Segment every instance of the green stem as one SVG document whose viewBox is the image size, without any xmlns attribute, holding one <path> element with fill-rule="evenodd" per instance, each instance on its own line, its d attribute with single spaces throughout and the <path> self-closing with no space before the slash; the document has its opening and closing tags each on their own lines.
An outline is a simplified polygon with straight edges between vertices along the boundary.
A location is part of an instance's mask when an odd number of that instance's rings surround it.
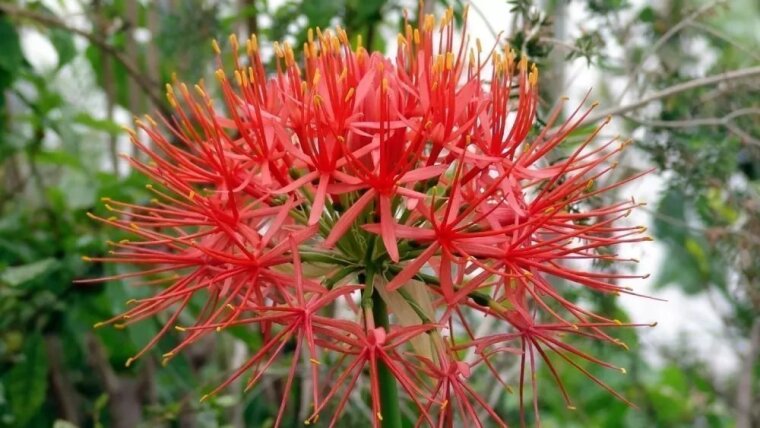
<svg viewBox="0 0 760 428">
<path fill-rule="evenodd" d="M 396 380 L 389 368 L 383 362 L 379 362 L 378 373 L 380 392 L 380 400 L 382 412 L 382 428 L 401 428 L 401 417 Z M 386 305 L 384 301 L 375 289 L 372 296 L 372 308 L 373 316 L 376 327 L 383 327 L 387 332 L 389 328 L 389 320 Z"/>
</svg>

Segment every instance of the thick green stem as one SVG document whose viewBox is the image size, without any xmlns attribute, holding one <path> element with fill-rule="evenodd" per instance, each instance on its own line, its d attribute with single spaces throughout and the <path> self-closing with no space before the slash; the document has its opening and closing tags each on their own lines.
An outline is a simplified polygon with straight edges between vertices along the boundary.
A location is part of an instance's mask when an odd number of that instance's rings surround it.
<svg viewBox="0 0 760 428">
<path fill-rule="evenodd" d="M 379 362 L 378 373 L 380 392 L 380 398 L 382 413 L 382 428 L 401 428 L 401 418 L 396 380 L 389 368 L 383 362 Z M 383 327 L 387 332 L 389 328 L 389 322 L 387 310 L 385 303 L 375 289 L 372 296 L 372 311 L 374 320 L 376 327 Z"/>
</svg>

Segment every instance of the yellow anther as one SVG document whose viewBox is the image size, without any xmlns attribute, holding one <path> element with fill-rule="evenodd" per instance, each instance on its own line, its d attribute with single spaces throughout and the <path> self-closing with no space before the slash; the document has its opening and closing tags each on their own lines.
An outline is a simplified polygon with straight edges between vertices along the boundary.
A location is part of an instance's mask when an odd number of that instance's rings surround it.
<svg viewBox="0 0 760 428">
<path fill-rule="evenodd" d="M 233 51 L 236 52 L 238 51 L 239 47 L 238 39 L 237 38 L 235 34 L 234 33 L 229 35 L 229 41 Z"/>
<path fill-rule="evenodd" d="M 252 35 L 247 41 L 246 43 L 247 53 L 251 56 L 258 52 L 258 44 L 257 40 L 256 35 Z"/>
<path fill-rule="evenodd" d="M 200 399 L 200 402 L 203 402 L 209 398 L 209 394 L 207 394 L 203 395 Z"/>
<path fill-rule="evenodd" d="M 126 360 L 125 365 L 125 367 L 129 368 L 134 361 L 134 358 L 130 357 Z"/>
<path fill-rule="evenodd" d="M 344 99 L 344 102 L 348 102 L 353 96 L 355 92 L 355 90 L 353 87 L 349 89 Z"/>
<path fill-rule="evenodd" d="M 404 35 L 400 33 L 398 33 L 397 38 L 397 42 L 399 46 L 407 45 L 406 44 L 406 39 Z"/>
<path fill-rule="evenodd" d="M 520 60 L 519 67 L 520 71 L 527 71 L 528 65 L 528 63 L 527 56 L 523 55 Z"/>
<path fill-rule="evenodd" d="M 446 55 L 445 62 L 446 70 L 451 70 L 453 69 L 454 61 L 454 54 L 451 52 L 447 52 Z"/>
<path fill-rule="evenodd" d="M 195 91 L 202 97 L 206 99 L 207 95 L 205 91 L 201 85 L 197 84 L 195 84 L 194 87 Z"/>
<path fill-rule="evenodd" d="M 99 328 L 105 325 L 107 323 L 103 322 L 98 322 L 93 325 L 93 328 Z"/>
<path fill-rule="evenodd" d="M 321 365 L 321 362 L 313 358 L 310 358 L 310 362 L 315 365 Z"/>
<path fill-rule="evenodd" d="M 319 70 L 320 69 L 316 69 L 312 80 L 312 85 L 313 87 L 317 87 L 318 86 L 321 79 L 321 74 Z"/>
<path fill-rule="evenodd" d="M 538 69 L 534 62 L 531 68 L 528 79 L 529 83 L 533 87 L 537 85 L 538 81 Z"/>
<path fill-rule="evenodd" d="M 418 29 L 414 29 L 413 35 L 414 41 L 414 43 L 418 45 L 421 43 L 421 39 L 419 30 Z"/>
<path fill-rule="evenodd" d="M 136 137 L 136 133 L 130 128 L 125 126 L 121 126 L 121 129 L 129 134 L 131 138 L 135 139 Z"/>
<path fill-rule="evenodd" d="M 619 367 L 619 371 L 623 374 L 627 374 L 627 370 L 625 368 L 621 367 L 620 369 Z"/>
<path fill-rule="evenodd" d="M 376 414 L 378 420 L 383 421 L 382 413 L 378 412 Z"/>
<path fill-rule="evenodd" d="M 175 326 L 174 329 L 180 332 L 185 332 L 187 329 L 183 327 L 179 326 Z"/>
<path fill-rule="evenodd" d="M 342 27 L 338 26 L 336 30 L 338 39 L 339 39 L 340 43 L 347 46 L 349 43 L 347 33 Z"/>
<path fill-rule="evenodd" d="M 567 409 L 570 410 L 576 410 L 577 408 L 575 406 L 571 405 L 567 405 Z"/>
<path fill-rule="evenodd" d="M 216 55 L 217 53 L 217 55 L 221 54 L 221 50 L 219 45 L 216 39 L 213 39 L 211 43 L 212 43 L 212 48 Z"/>
<path fill-rule="evenodd" d="M 275 53 L 275 54 L 278 58 L 282 58 L 284 57 L 284 53 L 280 44 L 278 43 L 280 42 L 274 42 L 273 45 L 273 49 Z"/>
<path fill-rule="evenodd" d="M 476 46 L 478 53 L 482 52 L 482 44 L 480 38 L 476 38 Z"/>
<path fill-rule="evenodd" d="M 92 258 L 88 256 L 83 256 L 82 255 L 81 260 L 87 262 L 91 262 L 92 260 Z"/>
<path fill-rule="evenodd" d="M 217 79 L 221 82 L 223 82 L 227 79 L 226 78 L 224 71 L 222 69 L 218 69 L 215 71 L 215 75 Z"/>
<path fill-rule="evenodd" d="M 166 95 L 167 100 L 172 108 L 177 108 L 178 104 L 174 95 L 172 92 L 167 92 Z M 139 123 L 138 124 L 136 120 L 137 125 L 140 126 L 142 125 L 142 122 Z"/>
<path fill-rule="evenodd" d="M 428 32 L 432 31 L 433 27 L 434 27 L 435 19 L 433 15 L 426 15 L 424 19 L 423 27 L 423 31 Z"/>
<path fill-rule="evenodd" d="M 285 43 L 285 56 L 286 64 L 291 65 L 295 62 L 295 56 L 292 48 L 289 43 Z"/>
</svg>

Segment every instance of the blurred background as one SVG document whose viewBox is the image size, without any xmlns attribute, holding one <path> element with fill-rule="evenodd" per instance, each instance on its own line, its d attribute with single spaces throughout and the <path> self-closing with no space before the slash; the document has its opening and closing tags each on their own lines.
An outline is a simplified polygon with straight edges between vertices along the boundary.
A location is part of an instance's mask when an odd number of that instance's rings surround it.
<svg viewBox="0 0 760 428">
<path fill-rule="evenodd" d="M 0 427 L 270 427 L 281 387 L 274 375 L 247 395 L 233 388 L 201 404 L 199 397 L 246 357 L 259 341 L 256 332 L 240 329 L 202 342 L 164 368 L 158 363 L 166 342 L 128 369 L 123 363 L 157 332 L 158 320 L 125 330 L 93 329 L 93 324 L 121 312 L 133 291 L 119 283 L 76 287 L 71 280 L 113 274 L 114 267 L 82 262 L 81 256 L 102 254 L 118 234 L 87 218 L 88 211 L 104 214 L 101 197 L 141 202 L 147 199 L 144 181 L 117 154 L 133 150 L 121 128 L 139 114 L 167 111 L 163 86 L 174 74 L 191 83 L 214 72 L 210 39 L 257 32 L 266 58 L 272 41 L 287 40 L 299 47 L 308 27 L 341 25 L 373 49 L 392 53 L 406 7 L 415 18 L 418 6 L 414 0 L 156 0 L 51 0 L 43 1 L 0 1 Z M 625 253 L 639 260 L 636 270 L 653 274 L 636 291 L 668 302 L 626 297 L 617 300 L 579 293 L 576 297 L 603 313 L 638 322 L 659 321 L 658 327 L 622 333 L 631 351 L 594 346 L 590 351 L 629 370 L 627 377 L 594 371 L 639 407 L 629 408 L 570 367 L 560 371 L 578 408 L 568 411 L 548 373 L 541 371 L 540 403 L 544 427 L 760 427 L 760 172 L 760 3 L 756 0 L 485 0 L 471 2 L 469 29 L 489 47 L 499 39 L 538 62 L 542 75 L 540 118 L 564 95 L 574 107 L 590 89 L 590 100 L 600 103 L 594 115 L 614 117 L 605 134 L 631 136 L 634 144 L 621 161 L 618 178 L 652 167 L 657 171 L 618 191 L 618 197 L 648 202 L 633 218 L 648 227 L 657 241 L 629 247 Z M 487 373 L 473 373 L 473 382 L 491 392 L 485 396 L 510 421 L 518 423 L 517 396 L 492 385 Z M 367 426 L 369 410 L 357 394 L 340 426 Z M 295 389 L 287 426 L 300 426 L 308 410 Z M 450 6 L 461 13 L 463 1 L 427 1 L 425 12 L 437 13 Z"/>
</svg>

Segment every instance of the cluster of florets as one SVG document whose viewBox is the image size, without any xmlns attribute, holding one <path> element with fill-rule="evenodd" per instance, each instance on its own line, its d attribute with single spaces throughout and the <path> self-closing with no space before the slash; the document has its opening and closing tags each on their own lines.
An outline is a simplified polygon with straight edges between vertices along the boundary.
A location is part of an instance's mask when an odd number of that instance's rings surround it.
<svg viewBox="0 0 760 428">
<path fill-rule="evenodd" d="M 183 338 L 165 357 L 167 361 L 203 336 L 233 326 L 249 326 L 261 335 L 261 345 L 214 393 L 250 372 L 246 385 L 251 388 L 272 365 L 288 367 L 278 425 L 295 377 L 311 375 L 313 409 L 307 424 L 328 408 L 334 422 L 359 384 L 369 387 L 374 426 L 383 420 L 380 371 L 389 372 L 425 424 L 436 425 L 458 421 L 480 424 L 482 414 L 504 426 L 500 416 L 467 380 L 473 370 L 488 370 L 498 382 L 518 384 L 521 409 L 524 385 L 530 381 L 537 406 L 536 365 L 543 360 L 572 407 L 550 355 L 579 368 L 602 387 L 610 388 L 579 365 L 577 359 L 623 371 L 586 353 L 566 340 L 573 336 L 626 346 L 605 331 L 624 324 L 591 312 L 562 296 L 573 287 L 614 295 L 631 291 L 617 282 L 634 276 L 593 271 L 591 262 L 624 262 L 611 247 L 644 240 L 643 228 L 620 225 L 618 221 L 637 205 L 634 201 L 600 203 L 600 195 L 623 183 L 594 184 L 615 166 L 609 160 L 626 145 L 615 140 L 599 141 L 597 129 L 560 157 L 560 146 L 592 110 L 579 107 L 560 123 L 564 100 L 549 113 L 542 128 L 534 127 L 538 99 L 536 66 L 509 50 L 466 48 L 466 30 L 455 36 L 451 10 L 437 23 L 429 16 L 399 35 L 395 60 L 351 44 L 344 30 L 310 32 L 299 63 L 289 44 L 274 44 L 276 72 L 268 76 L 254 35 L 246 41 L 244 56 L 234 35 L 228 40 L 232 55 L 224 59 L 216 42 L 223 109 L 215 106 L 202 82 L 191 89 L 179 83 L 168 86 L 167 98 L 175 113 L 169 118 L 138 120 L 131 136 L 143 156 L 129 159 L 133 167 L 152 179 L 155 198 L 143 205 L 106 200 L 113 217 L 98 219 L 132 234 L 135 238 L 113 243 L 112 255 L 91 260 L 135 265 L 142 269 L 100 280 L 141 278 L 154 296 L 129 302 L 132 308 L 109 322 L 128 325 L 166 311 L 166 326 L 134 358 L 141 356 L 171 329 Z M 519 365 L 519 379 L 503 379 L 504 368 Z M 487 319 L 491 328 L 477 328 Z"/>
</svg>

